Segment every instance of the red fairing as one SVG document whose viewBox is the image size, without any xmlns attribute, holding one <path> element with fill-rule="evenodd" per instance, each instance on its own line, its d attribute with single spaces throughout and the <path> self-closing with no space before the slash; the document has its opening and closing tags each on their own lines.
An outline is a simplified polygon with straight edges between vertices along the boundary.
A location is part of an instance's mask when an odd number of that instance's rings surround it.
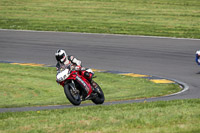
<svg viewBox="0 0 200 133">
<path fill-rule="evenodd" d="M 85 88 L 88 94 L 86 95 L 89 96 L 92 92 L 92 88 L 89 82 L 82 74 L 83 73 L 79 74 L 81 72 L 79 71 L 72 71 L 68 78 L 65 80 L 61 82 L 60 81 L 60 86 L 61 84 L 64 88 L 64 84 L 66 80 L 70 80 L 70 79 L 75 81 L 75 80 Z"/>
<path fill-rule="evenodd" d="M 84 78 L 82 75 L 78 75 L 76 76 L 76 81 L 78 81 L 82 86 L 84 86 L 84 88 L 86 89 L 87 92 L 88 92 L 87 96 L 89 96 L 92 93 L 92 88 L 89 82 L 86 78 Z M 80 80 L 80 79 L 82 79 Z M 83 80 L 81 81 L 81 80 Z M 82 82 L 83 81 L 83 82 Z"/>
<path fill-rule="evenodd" d="M 64 81 L 60 82 L 60 86 L 61 84 L 64 88 Z"/>
</svg>

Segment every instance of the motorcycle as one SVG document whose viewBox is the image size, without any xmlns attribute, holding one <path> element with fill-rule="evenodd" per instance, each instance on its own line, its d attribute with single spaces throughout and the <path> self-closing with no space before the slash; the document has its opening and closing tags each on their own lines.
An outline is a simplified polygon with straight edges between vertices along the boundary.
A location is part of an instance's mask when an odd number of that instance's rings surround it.
<svg viewBox="0 0 200 133">
<path fill-rule="evenodd" d="M 87 70 L 81 71 L 74 70 L 70 71 L 68 70 L 70 69 L 65 69 L 57 75 L 57 82 L 64 87 L 64 92 L 67 98 L 72 104 L 76 106 L 80 105 L 82 101 L 88 100 L 92 100 L 93 103 L 98 104 L 103 104 L 105 99 L 104 96 L 104 94 L 101 88 L 96 82 L 92 80 L 91 83 L 83 76 L 82 77 L 81 72 L 83 73 Z"/>
<path fill-rule="evenodd" d="M 200 65 L 200 50 L 196 52 L 196 59 L 195 59 L 197 64 Z"/>
</svg>

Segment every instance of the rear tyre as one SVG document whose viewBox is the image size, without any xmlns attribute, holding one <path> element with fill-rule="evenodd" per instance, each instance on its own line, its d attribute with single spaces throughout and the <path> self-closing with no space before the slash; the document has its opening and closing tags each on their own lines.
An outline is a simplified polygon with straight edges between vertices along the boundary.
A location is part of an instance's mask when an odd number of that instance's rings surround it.
<svg viewBox="0 0 200 133">
<path fill-rule="evenodd" d="M 64 87 L 64 91 L 67 98 L 72 104 L 76 106 L 80 105 L 81 101 L 81 99 L 79 93 L 78 93 L 73 90 L 71 85 L 66 84 Z"/>
<path fill-rule="evenodd" d="M 96 96 L 93 100 L 92 98 L 93 103 L 98 104 L 103 104 L 105 99 L 104 94 L 100 86 L 95 82 L 97 86 L 96 91 L 97 89 L 97 98 Z"/>
</svg>

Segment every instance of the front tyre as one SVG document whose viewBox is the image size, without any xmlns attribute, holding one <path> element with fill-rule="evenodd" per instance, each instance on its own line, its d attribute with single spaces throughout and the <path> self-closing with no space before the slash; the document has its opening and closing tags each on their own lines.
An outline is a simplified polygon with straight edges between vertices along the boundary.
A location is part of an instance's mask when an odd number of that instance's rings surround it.
<svg viewBox="0 0 200 133">
<path fill-rule="evenodd" d="M 97 98 L 96 96 L 93 100 L 92 98 L 93 103 L 98 104 L 103 104 L 105 99 L 104 94 L 100 86 L 95 82 L 95 83 L 97 86 L 96 91 L 97 89 Z"/>
<path fill-rule="evenodd" d="M 81 99 L 79 93 L 74 91 L 74 90 L 71 85 L 66 84 L 65 86 L 64 84 L 64 91 L 67 98 L 72 104 L 76 106 L 80 105 L 81 101 Z"/>
</svg>

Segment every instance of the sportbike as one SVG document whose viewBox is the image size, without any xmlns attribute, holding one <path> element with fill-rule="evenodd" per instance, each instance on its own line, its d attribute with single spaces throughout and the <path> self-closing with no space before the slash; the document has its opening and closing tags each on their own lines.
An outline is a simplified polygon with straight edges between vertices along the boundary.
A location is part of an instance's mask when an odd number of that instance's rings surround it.
<svg viewBox="0 0 200 133">
<path fill-rule="evenodd" d="M 68 100 L 74 105 L 80 105 L 82 101 L 88 100 L 92 100 L 93 103 L 98 104 L 103 104 L 105 99 L 104 96 L 104 94 L 101 88 L 96 82 L 92 80 L 91 84 L 85 77 L 81 75 L 81 72 L 85 73 L 83 72 L 85 71 L 80 71 L 72 70 L 74 71 L 69 71 L 69 69 L 65 69 L 64 71 L 60 72 L 57 76 L 57 82 L 64 87 L 64 92 Z"/>
</svg>

